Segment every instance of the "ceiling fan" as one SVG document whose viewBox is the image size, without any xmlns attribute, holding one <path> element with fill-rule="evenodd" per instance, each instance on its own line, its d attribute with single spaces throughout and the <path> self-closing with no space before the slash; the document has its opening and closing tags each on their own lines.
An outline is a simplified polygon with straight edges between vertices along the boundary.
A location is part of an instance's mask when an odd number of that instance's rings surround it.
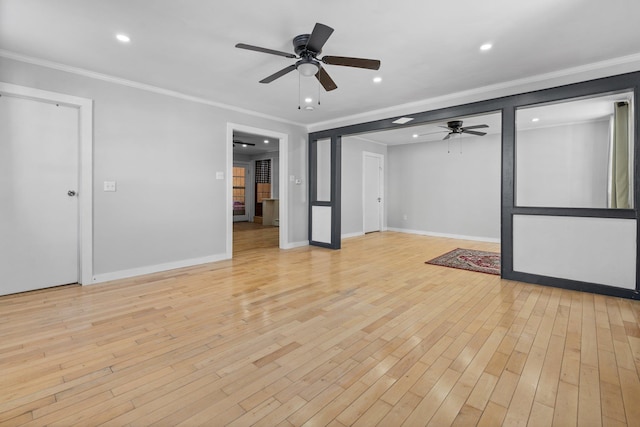
<svg viewBox="0 0 640 427">
<path fill-rule="evenodd" d="M 442 139 L 445 140 L 450 139 L 452 135 L 465 133 L 478 136 L 482 136 L 486 135 L 486 132 L 481 132 L 473 130 L 475 129 L 486 128 L 490 127 L 486 124 L 483 124 L 463 127 L 463 121 L 461 120 L 448 121 L 446 126 L 438 126 L 447 130 L 448 134 Z M 439 131 L 425 134 L 421 134 L 417 136 L 429 135 L 429 134 L 445 132 L 446 131 Z"/>
<path fill-rule="evenodd" d="M 318 58 L 324 45 L 334 30 L 330 27 L 320 23 L 316 23 L 311 34 L 302 34 L 293 38 L 293 45 L 295 54 L 241 43 L 234 45 L 238 48 L 256 51 L 298 60 L 296 62 L 261 80 L 260 83 L 269 83 L 297 69 L 302 76 L 315 76 L 326 91 L 330 91 L 337 88 L 336 84 L 325 70 L 323 64 L 378 70 L 380 66 L 380 60 L 335 56 L 326 56 Z"/>
<path fill-rule="evenodd" d="M 235 144 L 240 144 L 244 147 L 249 146 L 254 146 L 257 144 L 253 143 L 245 142 L 238 140 L 233 140 L 232 145 L 234 147 L 237 145 Z"/>
</svg>

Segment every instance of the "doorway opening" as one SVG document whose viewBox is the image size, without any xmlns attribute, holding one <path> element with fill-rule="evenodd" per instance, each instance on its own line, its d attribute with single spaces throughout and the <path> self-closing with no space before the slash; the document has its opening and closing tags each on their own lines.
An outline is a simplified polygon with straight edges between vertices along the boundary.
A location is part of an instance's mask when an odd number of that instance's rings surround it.
<svg viewBox="0 0 640 427">
<path fill-rule="evenodd" d="M 229 257 L 250 251 L 282 247 L 286 241 L 286 196 L 284 183 L 286 174 L 286 157 L 280 153 L 286 153 L 287 139 L 285 135 L 261 129 L 229 124 L 228 131 L 231 146 L 230 173 L 231 180 L 230 193 L 230 218 L 227 250 Z"/>
<path fill-rule="evenodd" d="M 353 237 L 377 231 L 391 231 L 500 244 L 501 206 L 501 150 L 502 120 L 500 112 L 459 116 L 402 128 L 351 135 L 342 137 L 342 200 L 341 229 L 343 238 Z"/>
</svg>

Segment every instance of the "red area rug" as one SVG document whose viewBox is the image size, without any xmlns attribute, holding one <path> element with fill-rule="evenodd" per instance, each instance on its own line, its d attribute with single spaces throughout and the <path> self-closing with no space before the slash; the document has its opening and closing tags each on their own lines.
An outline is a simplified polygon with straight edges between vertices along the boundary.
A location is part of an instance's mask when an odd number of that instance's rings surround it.
<svg viewBox="0 0 640 427">
<path fill-rule="evenodd" d="M 424 263 L 479 272 L 497 275 L 500 275 L 500 253 L 458 248 L 445 254 Z"/>
</svg>

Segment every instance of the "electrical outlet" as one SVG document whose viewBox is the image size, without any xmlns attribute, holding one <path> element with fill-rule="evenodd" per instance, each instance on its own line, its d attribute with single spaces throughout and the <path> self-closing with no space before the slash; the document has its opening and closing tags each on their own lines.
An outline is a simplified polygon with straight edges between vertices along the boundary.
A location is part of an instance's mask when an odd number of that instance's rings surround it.
<svg viewBox="0 0 640 427">
<path fill-rule="evenodd" d="M 116 192 L 117 188 L 116 185 L 116 181 L 104 181 L 103 188 L 104 191 L 107 192 Z"/>
<path fill-rule="evenodd" d="M 408 215 L 406 214 L 403 215 L 403 220 L 406 220 L 404 221 L 408 220 Z"/>
</svg>

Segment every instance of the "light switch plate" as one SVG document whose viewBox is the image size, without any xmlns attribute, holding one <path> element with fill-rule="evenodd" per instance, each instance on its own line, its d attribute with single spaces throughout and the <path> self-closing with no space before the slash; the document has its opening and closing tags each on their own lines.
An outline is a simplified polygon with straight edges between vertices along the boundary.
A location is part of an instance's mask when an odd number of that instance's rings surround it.
<svg viewBox="0 0 640 427">
<path fill-rule="evenodd" d="M 116 192 L 117 188 L 117 186 L 116 181 L 104 181 L 104 187 L 103 187 L 105 192 Z"/>
<path fill-rule="evenodd" d="M 224 172 L 219 171 L 217 172 L 216 173 L 216 178 L 217 180 L 221 180 L 224 179 Z"/>
</svg>

